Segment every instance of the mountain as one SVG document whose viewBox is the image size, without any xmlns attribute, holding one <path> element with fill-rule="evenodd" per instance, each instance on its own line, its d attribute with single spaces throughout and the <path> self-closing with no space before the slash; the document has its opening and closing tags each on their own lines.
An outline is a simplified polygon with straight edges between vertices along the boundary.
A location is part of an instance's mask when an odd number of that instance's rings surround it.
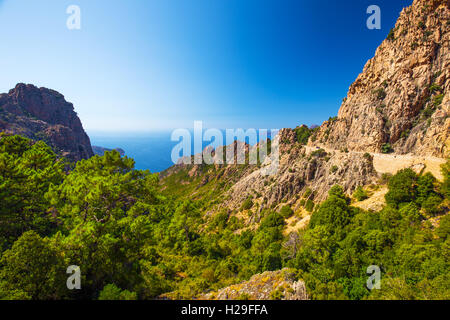
<svg viewBox="0 0 450 320">
<path fill-rule="evenodd" d="M 314 140 L 310 141 L 310 145 L 320 144 L 333 149 L 347 149 L 357 151 L 380 152 L 394 152 L 398 154 L 407 154 L 443 157 L 450 157 L 450 140 L 449 136 L 450 120 L 448 116 L 450 107 L 450 0 L 416 0 L 411 7 L 402 10 L 400 17 L 388 37 L 376 51 L 375 56 L 367 62 L 363 71 L 351 86 L 336 118 L 326 122 L 321 126 Z"/>
<path fill-rule="evenodd" d="M 63 95 L 53 90 L 45 88 L 38 88 L 34 85 L 19 83 L 15 88 L 11 90 L 6 94 L 0 94 L 0 131 L 13 134 L 18 134 L 34 140 L 43 140 L 51 146 L 56 152 L 72 161 L 77 161 L 82 159 L 86 159 L 94 155 L 89 138 L 82 126 L 80 119 L 74 111 L 73 105 L 65 100 Z"/>
<path fill-rule="evenodd" d="M 278 139 L 280 158 L 278 170 L 272 177 L 264 175 L 264 167 L 252 165 L 178 165 L 162 173 L 162 184 L 168 192 L 208 201 L 207 209 L 210 214 L 224 209 L 245 220 L 247 225 L 258 223 L 267 209 L 280 210 L 283 206 L 290 205 L 300 218 L 290 223 L 300 227 L 305 225 L 315 204 L 325 200 L 331 187 L 339 183 L 350 196 L 359 187 L 371 188 L 379 184 L 385 174 L 394 174 L 400 169 L 411 168 L 418 173 L 429 172 L 441 180 L 441 166 L 449 155 L 450 120 L 448 116 L 450 105 L 450 71 L 449 32 L 450 16 L 449 1 L 437 0 L 432 1 L 416 0 L 412 6 L 403 10 L 395 27 L 377 50 L 375 56 L 368 61 L 363 71 L 351 86 L 336 118 L 331 118 L 318 128 L 298 127 L 294 129 L 284 129 L 279 132 Z M 370 191 L 383 201 L 385 189 Z M 378 209 L 383 203 L 363 204 Z"/>
</svg>

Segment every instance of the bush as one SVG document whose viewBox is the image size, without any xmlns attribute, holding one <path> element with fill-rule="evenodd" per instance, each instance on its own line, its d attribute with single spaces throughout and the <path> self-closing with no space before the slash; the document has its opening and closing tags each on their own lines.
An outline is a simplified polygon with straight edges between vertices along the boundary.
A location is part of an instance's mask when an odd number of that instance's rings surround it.
<svg viewBox="0 0 450 320">
<path fill-rule="evenodd" d="M 430 195 L 422 204 L 422 208 L 424 209 L 427 214 L 434 215 L 438 214 L 440 211 L 439 206 L 442 202 L 442 198 L 437 195 Z"/>
<path fill-rule="evenodd" d="M 320 150 L 316 150 L 311 153 L 311 156 L 316 157 L 322 158 L 323 157 L 327 156 L 327 152 L 323 149 L 318 149 Z"/>
<path fill-rule="evenodd" d="M 310 135 L 311 137 L 312 132 L 313 131 L 306 126 L 304 125 L 300 127 L 295 129 L 297 140 L 301 145 L 306 145 L 308 142 Z"/>
<path fill-rule="evenodd" d="M 373 93 L 376 97 L 379 100 L 381 100 L 385 99 L 386 95 L 386 93 L 384 89 L 385 88 L 379 88 L 375 90 L 374 89 Z"/>
<path fill-rule="evenodd" d="M 99 300 L 137 300 L 137 296 L 136 293 L 128 291 L 129 290 L 122 290 L 113 284 L 107 284 L 100 293 L 99 298 Z"/>
<path fill-rule="evenodd" d="M 433 103 L 434 107 L 437 107 L 441 105 L 443 101 L 444 94 L 438 94 L 440 95 L 436 95 L 433 99 Z"/>
<path fill-rule="evenodd" d="M 402 203 L 406 203 L 414 201 L 417 194 L 415 184 L 418 178 L 416 173 L 410 169 L 403 169 L 391 178 L 388 185 L 389 189 L 388 193 L 385 196 L 386 202 L 390 205 L 396 208 Z"/>
<path fill-rule="evenodd" d="M 395 29 L 393 28 L 391 29 L 390 30 L 390 31 L 387 37 L 387 40 L 392 41 L 396 40 L 395 39 Z"/>
<path fill-rule="evenodd" d="M 294 213 L 294 212 L 289 205 L 285 205 L 287 206 L 283 206 L 280 211 L 280 214 L 286 219 L 290 218 Z"/>
<path fill-rule="evenodd" d="M 373 161 L 373 156 L 369 153 L 366 152 L 363 156 L 367 161 Z"/>
<path fill-rule="evenodd" d="M 441 238 L 445 240 L 450 234 L 450 216 L 448 213 L 447 215 L 441 218 L 439 226 L 436 232 L 437 235 Z"/>
<path fill-rule="evenodd" d="M 386 144 L 383 144 L 381 148 L 381 152 L 385 154 L 392 153 L 394 151 L 390 144 L 388 143 L 384 143 Z"/>
<path fill-rule="evenodd" d="M 333 173 L 337 172 L 339 170 L 338 166 L 335 165 L 331 167 L 330 172 Z"/>
<path fill-rule="evenodd" d="M 241 207 L 241 210 L 248 210 L 252 208 L 254 204 L 253 203 L 252 199 L 251 198 L 247 198 L 249 199 L 246 199 L 243 203 Z"/>
<path fill-rule="evenodd" d="M 368 199 L 368 196 L 364 189 L 360 186 L 358 186 L 353 195 L 354 198 L 358 201 L 362 201 Z"/>
<path fill-rule="evenodd" d="M 305 208 L 308 212 L 312 212 L 314 209 L 315 204 L 314 203 L 312 200 L 307 200 Z"/>
<path fill-rule="evenodd" d="M 380 183 L 384 184 L 388 184 L 393 175 L 390 173 L 383 173 L 381 176 Z"/>
</svg>

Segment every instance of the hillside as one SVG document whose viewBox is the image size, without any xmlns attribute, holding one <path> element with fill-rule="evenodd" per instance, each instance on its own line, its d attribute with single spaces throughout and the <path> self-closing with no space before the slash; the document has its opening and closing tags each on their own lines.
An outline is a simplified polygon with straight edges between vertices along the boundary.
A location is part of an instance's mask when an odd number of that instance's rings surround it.
<svg viewBox="0 0 450 320">
<path fill-rule="evenodd" d="M 260 141 L 255 147 L 238 141 L 222 149 L 208 150 L 213 158 L 230 157 L 228 150 L 245 150 L 246 164 L 178 164 L 158 174 L 136 169 L 134 160 L 120 154 L 119 150 L 96 149 L 102 156 L 93 156 L 92 148 L 72 105 L 55 91 L 21 84 L 7 94 L 0 95 L 0 130 L 17 134 L 0 136 L 0 300 L 32 299 L 37 300 L 233 299 L 352 300 L 379 299 L 421 300 L 450 298 L 450 162 L 448 158 L 448 48 L 443 41 L 448 41 L 449 1 L 415 0 L 413 6 L 404 10 L 395 28 L 352 86 L 337 116 L 316 129 L 305 126 L 281 130 L 273 140 Z M 267 176 L 268 168 L 278 162 L 272 158 L 249 164 L 250 152 L 267 146 L 271 155 L 280 154 L 277 170 Z M 81 267 L 81 290 L 69 290 L 67 284 L 67 265 Z M 368 269 L 380 271 L 380 290 L 368 285 Z M 67 169 L 61 155 L 78 162 Z"/>
<path fill-rule="evenodd" d="M 367 62 L 363 71 L 351 86 L 336 118 L 324 123 L 308 145 L 314 146 L 319 144 L 330 148 L 379 153 L 383 152 L 394 152 L 398 154 L 411 154 L 425 156 L 446 157 L 450 156 L 450 121 L 448 117 L 450 106 L 450 5 L 448 0 L 415 0 L 412 6 L 404 9 L 388 37 L 376 51 L 375 56 Z"/>
<path fill-rule="evenodd" d="M 63 156 L 72 161 L 76 161 L 93 156 L 90 140 L 83 128 L 80 119 L 74 111 L 73 105 L 65 100 L 63 95 L 53 90 L 45 88 L 38 88 L 32 85 L 17 84 L 16 87 L 5 94 L 0 94 L 0 131 L 13 134 L 19 134 L 34 140 L 43 140 L 53 148 L 59 155 Z"/>
<path fill-rule="evenodd" d="M 363 71 L 351 86 L 336 118 L 331 118 L 318 128 L 310 129 L 304 126 L 280 131 L 278 141 L 280 153 L 280 165 L 275 175 L 268 177 L 263 174 L 261 166 L 244 165 L 239 171 L 235 166 L 226 169 L 219 166 L 199 170 L 198 166 L 175 166 L 162 174 L 162 184 L 166 188 L 170 179 L 170 185 L 179 187 L 178 193 L 210 200 L 210 213 L 225 208 L 245 219 L 249 224 L 260 221 L 261 212 L 267 209 L 278 209 L 287 204 L 300 213 L 305 208 L 307 200 L 318 204 L 327 197 L 328 190 L 335 184 L 340 184 L 349 196 L 358 188 L 378 184 L 383 174 L 395 174 L 399 169 L 412 168 L 418 173 L 430 172 L 441 180 L 441 166 L 449 155 L 450 135 L 450 120 L 448 116 L 450 105 L 450 77 L 449 26 L 450 16 L 449 1 L 431 1 L 415 0 L 412 6 L 403 10 L 395 27 L 387 38 L 376 51 L 375 57 L 368 61 Z M 242 213 L 241 207 L 250 198 L 253 205 Z M 213 184 L 216 191 L 213 195 L 198 191 L 209 190 Z M 213 173 L 218 167 L 222 168 L 219 175 Z M 195 180 L 191 177 L 195 171 Z M 171 176 L 170 172 L 178 172 Z"/>
</svg>

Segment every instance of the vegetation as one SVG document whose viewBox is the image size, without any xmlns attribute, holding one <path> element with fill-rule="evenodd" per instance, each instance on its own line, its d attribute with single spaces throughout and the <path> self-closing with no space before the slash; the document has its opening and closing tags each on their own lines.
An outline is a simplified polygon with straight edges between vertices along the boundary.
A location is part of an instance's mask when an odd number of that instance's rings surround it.
<svg viewBox="0 0 450 320">
<path fill-rule="evenodd" d="M 443 168 L 444 181 L 440 183 L 430 174 L 419 175 L 408 169 L 390 177 L 386 196 L 387 206 L 379 212 L 366 212 L 353 206 L 341 186 L 334 186 L 323 203 L 314 205 L 312 189 L 305 191 L 302 201 L 312 215 L 309 227 L 298 232 L 298 241 L 290 240 L 283 235 L 285 219 L 293 215 L 293 209 L 286 205 L 281 208 L 280 213 L 267 209 L 261 211 L 259 225 L 255 228 L 244 228 L 241 220 L 231 211 L 224 209 L 212 215 L 206 215 L 203 201 L 161 190 L 157 175 L 134 169 L 134 161 L 114 151 L 79 162 L 70 170 L 43 141 L 35 143 L 17 136 L 3 136 L 0 141 L 0 299 L 86 299 L 119 300 L 152 299 L 163 295 L 170 298 L 192 298 L 209 290 L 216 290 L 248 279 L 254 274 L 286 267 L 294 268 L 306 283 L 309 295 L 315 299 L 450 299 L 450 219 L 447 211 L 450 189 L 449 162 Z M 82 290 L 70 290 L 66 288 L 67 266 L 78 265 L 81 271 Z M 377 264 L 382 270 L 381 290 L 367 290 L 367 268 Z M 436 229 L 427 221 L 433 216 L 439 221 Z M 242 207 L 251 208 L 254 202 L 248 198 Z M 282 298 L 275 291 L 273 299 Z"/>
<path fill-rule="evenodd" d="M 298 143 L 299 143 L 302 145 L 306 145 L 314 130 L 307 127 L 308 126 L 302 125 L 304 126 L 297 127 L 295 130 Z"/>
<path fill-rule="evenodd" d="M 394 41 L 395 39 L 395 29 L 393 28 L 391 29 L 390 30 L 390 31 L 387 37 L 388 40 L 390 41 Z"/>
<path fill-rule="evenodd" d="M 384 143 L 386 144 L 383 144 L 381 148 L 381 152 L 385 154 L 392 153 L 394 151 L 392 147 L 389 143 Z"/>
<path fill-rule="evenodd" d="M 362 201 L 368 199 L 368 195 L 366 191 L 360 186 L 358 186 L 353 195 L 353 199 L 354 198 L 358 201 Z"/>
</svg>

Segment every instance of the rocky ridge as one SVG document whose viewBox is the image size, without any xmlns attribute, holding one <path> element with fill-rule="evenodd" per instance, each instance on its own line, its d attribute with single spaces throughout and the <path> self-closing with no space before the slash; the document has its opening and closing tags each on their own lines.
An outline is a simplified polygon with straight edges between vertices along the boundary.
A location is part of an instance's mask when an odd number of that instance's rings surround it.
<svg viewBox="0 0 450 320">
<path fill-rule="evenodd" d="M 448 156 L 450 119 L 448 119 L 450 83 L 449 23 L 450 19 L 449 1 L 437 0 L 429 1 L 415 0 L 412 6 L 403 10 L 396 26 L 377 50 L 374 58 L 370 59 L 363 72 L 351 86 L 337 118 L 331 119 L 315 130 L 305 146 L 298 142 L 296 131 L 292 129 L 282 129 L 278 136 L 280 159 L 278 168 L 273 176 L 264 175 L 264 164 L 243 166 L 243 170 L 238 170 L 239 165 L 223 166 L 219 173 L 202 165 L 183 165 L 172 168 L 162 175 L 163 179 L 174 172 L 186 171 L 184 184 L 189 184 L 189 177 L 197 177 L 202 187 L 212 182 L 232 181 L 232 185 L 220 191 L 216 208 L 211 208 L 210 212 L 226 209 L 244 218 L 248 224 L 258 223 L 265 209 L 277 210 L 288 203 L 296 212 L 304 211 L 305 201 L 311 200 L 318 203 L 325 199 L 330 188 L 339 183 L 349 195 L 359 186 L 378 184 L 382 173 L 394 173 L 403 168 L 411 168 L 418 172 L 429 171 L 439 178 L 441 165 Z M 242 204 L 250 199 L 253 205 L 242 212 Z"/>
<path fill-rule="evenodd" d="M 15 88 L 11 90 L 6 94 L 0 94 L 0 131 L 11 134 L 18 134 L 34 140 L 42 140 L 49 144 L 59 155 L 63 156 L 72 161 L 78 161 L 82 159 L 86 159 L 94 155 L 89 138 L 82 126 L 80 119 L 74 111 L 73 105 L 65 100 L 63 95 L 53 90 L 45 88 L 37 88 L 36 86 L 19 83 Z"/>
<path fill-rule="evenodd" d="M 375 56 L 367 62 L 363 71 L 351 86 L 336 118 L 324 123 L 316 135 L 310 140 L 309 145 L 314 146 L 320 144 L 331 148 L 373 152 L 394 152 L 398 154 L 408 154 L 446 157 L 450 156 L 450 118 L 448 117 L 450 106 L 450 0 L 415 0 L 411 7 L 403 9 L 395 27 L 376 51 Z"/>
</svg>

